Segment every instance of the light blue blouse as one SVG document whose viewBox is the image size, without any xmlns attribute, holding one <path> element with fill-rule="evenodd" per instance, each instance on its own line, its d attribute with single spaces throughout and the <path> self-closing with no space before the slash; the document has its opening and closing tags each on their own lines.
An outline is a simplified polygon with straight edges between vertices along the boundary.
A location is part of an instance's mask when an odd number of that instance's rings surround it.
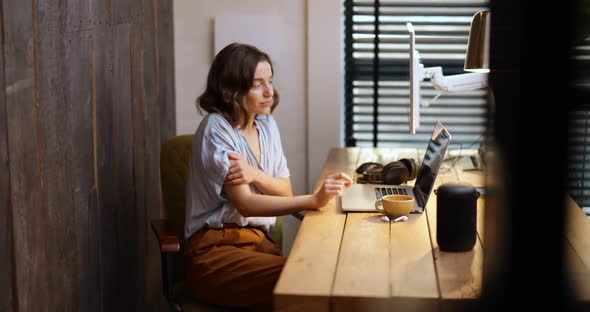
<svg viewBox="0 0 590 312">
<path fill-rule="evenodd" d="M 270 115 L 257 115 L 254 121 L 259 133 L 259 139 L 261 154 L 259 163 L 239 127 L 233 128 L 227 120 L 217 113 L 209 113 L 201 122 L 195 133 L 192 148 L 192 155 L 189 165 L 186 194 L 185 238 L 188 239 L 195 232 L 206 226 L 210 228 L 222 228 L 224 223 L 234 223 L 240 226 L 252 225 L 264 228 L 267 232 L 271 230 L 277 217 L 242 217 L 228 199 L 223 189 L 224 181 L 229 169 L 228 153 L 236 153 L 241 155 L 250 165 L 258 168 L 272 177 L 281 178 L 289 177 L 290 174 L 283 151 L 279 131 L 274 118 Z M 250 188 L 253 193 L 263 194 L 251 183 Z"/>
</svg>

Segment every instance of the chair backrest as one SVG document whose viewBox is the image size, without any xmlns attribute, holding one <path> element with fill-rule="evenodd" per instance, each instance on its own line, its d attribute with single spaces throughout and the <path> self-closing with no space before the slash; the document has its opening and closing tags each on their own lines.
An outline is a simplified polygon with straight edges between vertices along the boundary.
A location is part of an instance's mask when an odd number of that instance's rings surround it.
<svg viewBox="0 0 590 312">
<path fill-rule="evenodd" d="M 183 258 L 185 213 L 185 194 L 189 163 L 192 152 L 192 148 L 193 134 L 184 134 L 175 136 L 169 139 L 162 144 L 160 154 L 160 166 L 161 186 L 165 216 L 169 225 L 171 225 L 173 231 L 179 239 L 181 246 L 180 254 L 170 258 L 171 264 L 170 270 L 172 274 L 173 284 L 185 278 Z"/>
<path fill-rule="evenodd" d="M 193 138 L 193 134 L 185 134 L 172 137 L 162 144 L 160 158 L 160 168 L 162 193 L 165 212 L 169 223 L 172 224 L 173 230 L 178 237 L 183 241 L 184 235 L 185 209 L 185 194 L 189 163 L 191 155 L 191 150 Z"/>
</svg>

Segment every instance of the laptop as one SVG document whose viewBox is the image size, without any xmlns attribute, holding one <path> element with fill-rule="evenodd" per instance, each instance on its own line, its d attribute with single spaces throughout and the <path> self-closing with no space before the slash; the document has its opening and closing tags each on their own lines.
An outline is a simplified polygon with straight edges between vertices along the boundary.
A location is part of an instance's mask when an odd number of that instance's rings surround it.
<svg viewBox="0 0 590 312">
<path fill-rule="evenodd" d="M 415 203 L 412 213 L 423 213 L 432 190 L 440 168 L 451 138 L 450 134 L 439 120 L 435 126 L 418 171 L 414 186 L 408 185 L 363 184 L 354 183 L 345 191 L 341 197 L 341 207 L 343 211 L 376 212 L 375 205 L 375 201 L 385 195 L 398 194 L 405 194 L 415 197 Z"/>
</svg>

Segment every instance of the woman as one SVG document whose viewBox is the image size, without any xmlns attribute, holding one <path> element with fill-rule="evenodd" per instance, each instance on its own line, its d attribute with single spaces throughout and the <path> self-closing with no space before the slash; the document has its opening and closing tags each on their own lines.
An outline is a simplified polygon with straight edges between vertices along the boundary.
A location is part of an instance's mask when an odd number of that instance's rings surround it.
<svg viewBox="0 0 590 312">
<path fill-rule="evenodd" d="M 194 136 L 187 188 L 187 209 L 185 226 L 187 269 L 193 295 L 199 300 L 214 304 L 249 308 L 255 310 L 272 310 L 272 292 L 286 259 L 282 257 L 279 247 L 268 235 L 276 220 L 275 216 L 285 215 L 306 209 L 318 209 L 343 192 L 353 182 L 345 173 L 336 173 L 325 179 L 321 188 L 314 194 L 293 196 L 287 162 L 283 152 L 279 131 L 271 114 L 279 103 L 279 96 L 272 84 L 273 68 L 269 56 L 252 46 L 233 42 L 216 55 L 208 75 L 206 90 L 197 100 L 198 109 L 208 113 L 200 124 Z"/>
</svg>

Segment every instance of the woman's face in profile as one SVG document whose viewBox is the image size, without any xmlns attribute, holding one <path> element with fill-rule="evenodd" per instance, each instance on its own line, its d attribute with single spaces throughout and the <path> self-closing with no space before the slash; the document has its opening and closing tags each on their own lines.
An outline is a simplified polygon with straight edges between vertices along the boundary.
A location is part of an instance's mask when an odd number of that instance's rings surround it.
<svg viewBox="0 0 590 312">
<path fill-rule="evenodd" d="M 272 72 L 270 64 L 266 60 L 258 63 L 256 68 L 252 85 L 246 96 L 246 105 L 247 109 L 250 114 L 270 114 L 273 103 L 273 96 L 274 94 L 272 82 Z"/>
</svg>

